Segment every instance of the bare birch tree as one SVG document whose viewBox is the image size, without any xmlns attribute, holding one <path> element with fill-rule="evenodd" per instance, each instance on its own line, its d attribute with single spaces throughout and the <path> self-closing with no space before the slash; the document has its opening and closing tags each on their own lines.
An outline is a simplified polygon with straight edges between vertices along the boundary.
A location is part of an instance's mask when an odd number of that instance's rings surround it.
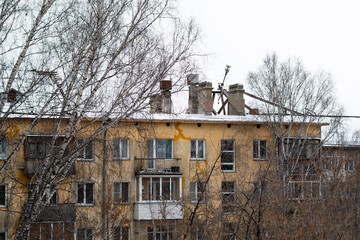
<svg viewBox="0 0 360 240">
<path fill-rule="evenodd" d="M 192 71 L 194 54 L 193 47 L 198 38 L 198 31 L 194 22 L 183 23 L 175 14 L 174 1 L 127 0 L 115 1 L 49 0 L 35 1 L 31 3 L 20 1 L 2 1 L 1 6 L 0 23 L 2 67 L 1 76 L 4 80 L 1 87 L 3 92 L 0 105 L 1 117 L 1 128 L 5 133 L 11 118 L 22 116 L 33 112 L 28 128 L 21 136 L 21 140 L 8 156 L 0 171 L 4 170 L 34 127 L 45 122 L 44 118 L 50 118 L 53 125 L 51 141 L 47 143 L 50 147 L 47 156 L 31 181 L 31 193 L 22 211 L 22 217 L 16 235 L 16 239 L 28 239 L 30 226 L 34 222 L 66 176 L 73 163 L 78 151 L 84 147 L 122 119 L 131 117 L 135 114 L 145 114 L 150 96 L 158 92 L 158 82 L 165 78 L 172 78 L 175 90 L 179 90 L 184 85 L 183 76 Z M 91 127 L 92 131 L 82 144 L 75 144 L 75 138 L 80 131 Z M 6 102 L 12 88 L 20 92 L 20 97 L 10 104 Z M 25 34 L 25 38 L 20 41 L 19 34 Z M 50 189 L 51 184 L 55 184 L 55 188 Z M 25 185 L 30 186 L 27 182 L 20 182 Z"/>
</svg>

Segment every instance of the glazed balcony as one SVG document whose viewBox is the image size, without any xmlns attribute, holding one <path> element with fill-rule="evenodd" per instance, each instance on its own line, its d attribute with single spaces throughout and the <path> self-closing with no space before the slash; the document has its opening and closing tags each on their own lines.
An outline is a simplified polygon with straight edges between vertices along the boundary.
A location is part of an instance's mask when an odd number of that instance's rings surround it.
<svg viewBox="0 0 360 240">
<path fill-rule="evenodd" d="M 146 175 L 141 174 L 136 177 L 136 200 L 134 204 L 134 218 L 138 220 L 165 219 L 183 219 L 183 208 L 181 203 L 182 193 L 182 175 L 178 173 L 177 174 L 167 173 L 159 175 L 154 174 Z"/>
</svg>

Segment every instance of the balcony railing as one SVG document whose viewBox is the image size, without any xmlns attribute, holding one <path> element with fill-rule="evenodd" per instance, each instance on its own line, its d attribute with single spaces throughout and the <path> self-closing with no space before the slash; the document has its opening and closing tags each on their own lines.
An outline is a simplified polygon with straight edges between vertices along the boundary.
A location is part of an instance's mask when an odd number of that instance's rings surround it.
<svg viewBox="0 0 360 240">
<path fill-rule="evenodd" d="M 138 173 L 180 173 L 180 162 L 181 158 L 165 158 L 167 159 L 161 158 L 139 158 L 135 157 L 134 160 L 136 160 L 135 163 L 135 172 Z"/>
<path fill-rule="evenodd" d="M 36 174 L 41 168 L 44 162 L 44 160 L 27 159 L 25 162 L 25 175 L 30 177 Z M 71 166 L 67 173 L 68 177 L 70 175 L 75 175 L 76 173 L 75 161 Z"/>
<path fill-rule="evenodd" d="M 36 220 L 36 222 L 71 222 L 76 220 L 76 211 L 75 204 L 57 204 L 59 205 L 54 205 L 46 206 L 40 214 Z"/>
<path fill-rule="evenodd" d="M 134 219 L 139 220 L 150 220 L 171 219 L 183 219 L 183 208 L 179 201 L 175 201 L 171 202 L 167 201 L 163 201 L 161 202 L 135 202 L 134 205 Z"/>
</svg>

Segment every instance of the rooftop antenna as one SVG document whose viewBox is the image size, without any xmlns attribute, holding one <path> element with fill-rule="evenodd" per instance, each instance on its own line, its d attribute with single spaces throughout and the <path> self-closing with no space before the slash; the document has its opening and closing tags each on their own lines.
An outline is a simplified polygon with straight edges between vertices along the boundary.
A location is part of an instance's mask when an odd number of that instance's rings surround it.
<svg viewBox="0 0 360 240">
<path fill-rule="evenodd" d="M 218 99 L 218 104 L 220 99 L 221 99 L 222 105 L 221 110 L 218 112 L 220 113 L 222 109 L 224 115 L 226 115 L 225 108 L 226 101 L 224 101 L 224 93 L 226 96 L 226 93 L 224 91 L 224 83 L 229 72 L 231 67 L 230 65 L 226 65 L 225 70 L 225 72 L 222 83 L 219 83 L 218 86 L 218 90 L 220 91 L 220 95 Z"/>
</svg>

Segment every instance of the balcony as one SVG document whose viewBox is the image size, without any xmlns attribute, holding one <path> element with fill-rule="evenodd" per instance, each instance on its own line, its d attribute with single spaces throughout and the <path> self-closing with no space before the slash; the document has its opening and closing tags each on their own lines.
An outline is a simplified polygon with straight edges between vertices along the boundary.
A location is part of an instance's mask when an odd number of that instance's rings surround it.
<svg viewBox="0 0 360 240">
<path fill-rule="evenodd" d="M 41 168 L 44 162 L 47 157 L 55 158 L 60 157 L 59 155 L 60 147 L 64 140 L 63 137 L 58 137 L 52 146 L 53 140 L 53 136 L 45 135 L 34 135 L 32 136 L 28 136 L 25 145 L 25 157 L 26 155 L 25 164 L 25 175 L 30 177 L 36 174 Z M 68 171 L 67 175 L 75 175 L 76 171 L 75 163 L 73 163 Z M 68 148 L 71 144 L 67 146 L 64 154 L 66 155 L 69 150 Z"/>
<path fill-rule="evenodd" d="M 136 201 L 134 204 L 134 218 L 138 220 L 165 219 L 183 219 L 183 208 L 181 204 L 182 192 L 182 174 L 176 174 L 166 173 L 168 174 L 156 175 L 155 174 L 145 175 L 141 174 L 136 177 Z"/>
<path fill-rule="evenodd" d="M 34 176 L 41 168 L 44 161 L 44 160 L 31 159 L 27 159 L 25 162 L 25 175 L 29 177 Z M 67 171 L 67 176 L 76 174 L 76 172 L 75 161 L 71 166 L 68 172 Z"/>
<path fill-rule="evenodd" d="M 74 204 L 61 204 L 57 205 L 54 205 L 46 206 L 40 214 L 37 219 L 36 222 L 71 222 L 76 220 L 76 209 Z"/>
<path fill-rule="evenodd" d="M 140 174 L 152 173 L 165 174 L 171 174 L 180 173 L 180 166 L 179 166 L 181 158 L 140 158 L 134 157 L 135 163 L 135 173 Z"/>
<path fill-rule="evenodd" d="M 137 202 L 135 203 L 134 214 L 134 219 L 139 220 L 152 220 L 169 219 L 167 220 L 174 219 L 183 219 L 183 209 L 182 204 L 181 206 L 179 202 Z"/>
</svg>

